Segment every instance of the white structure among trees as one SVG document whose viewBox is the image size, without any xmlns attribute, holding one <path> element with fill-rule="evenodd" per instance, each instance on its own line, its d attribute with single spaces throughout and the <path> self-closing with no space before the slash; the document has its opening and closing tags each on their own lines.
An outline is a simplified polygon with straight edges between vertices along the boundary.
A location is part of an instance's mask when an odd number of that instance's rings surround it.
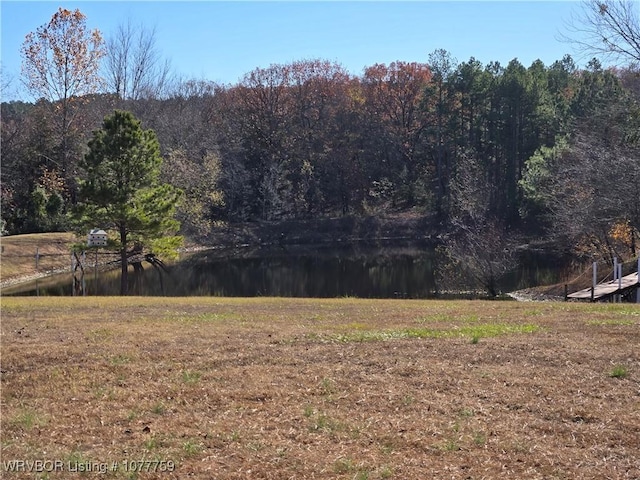
<svg viewBox="0 0 640 480">
<path fill-rule="evenodd" d="M 88 235 L 87 244 L 90 247 L 105 247 L 107 244 L 107 234 L 104 230 L 93 228 Z"/>
</svg>

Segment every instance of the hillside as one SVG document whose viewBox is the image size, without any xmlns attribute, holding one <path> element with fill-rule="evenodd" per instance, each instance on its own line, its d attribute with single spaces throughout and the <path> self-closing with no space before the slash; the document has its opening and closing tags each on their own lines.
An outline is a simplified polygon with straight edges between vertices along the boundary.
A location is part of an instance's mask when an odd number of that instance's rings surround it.
<svg viewBox="0 0 640 480">
<path fill-rule="evenodd" d="M 45 276 L 51 273 L 63 270 L 70 269 L 71 260 L 70 255 L 71 246 L 75 240 L 75 234 L 66 232 L 56 232 L 54 233 L 28 234 L 2 237 L 0 241 L 1 249 L 0 272 L 0 287 L 4 287 L 21 282 Z M 36 266 L 36 252 L 39 257 Z"/>
</svg>

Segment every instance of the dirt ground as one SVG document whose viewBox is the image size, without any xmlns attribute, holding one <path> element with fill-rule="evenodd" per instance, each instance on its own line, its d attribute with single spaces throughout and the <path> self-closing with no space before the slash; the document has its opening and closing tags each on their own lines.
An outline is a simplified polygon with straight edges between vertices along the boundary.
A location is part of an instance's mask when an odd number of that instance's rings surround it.
<svg viewBox="0 0 640 480">
<path fill-rule="evenodd" d="M 640 307 L 632 305 L 519 302 L 367 300 L 346 299 L 86 298 L 2 298 L 1 347 L 1 478 L 278 479 L 640 479 Z"/>
</svg>

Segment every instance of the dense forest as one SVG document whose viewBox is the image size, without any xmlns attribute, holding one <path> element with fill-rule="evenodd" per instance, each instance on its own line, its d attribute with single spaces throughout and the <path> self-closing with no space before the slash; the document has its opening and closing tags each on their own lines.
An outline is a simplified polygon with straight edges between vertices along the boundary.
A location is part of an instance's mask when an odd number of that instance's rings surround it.
<svg viewBox="0 0 640 480">
<path fill-rule="evenodd" d="M 69 212 L 76 199 L 80 163 L 92 133 L 116 109 L 130 111 L 158 136 L 164 160 L 162 178 L 185 192 L 177 213 L 185 236 L 204 240 L 214 226 L 244 222 L 274 222 L 295 219 L 308 221 L 345 216 L 392 216 L 407 213 L 428 216 L 441 238 L 464 239 L 461 249 L 504 249 L 507 241 L 550 241 L 578 254 L 635 255 L 640 219 L 640 70 L 632 66 L 604 69 L 596 58 L 580 70 L 569 54 L 548 66 L 539 61 L 525 67 L 516 58 L 504 66 L 494 62 L 484 65 L 473 58 L 459 63 L 444 49 L 432 52 L 425 63 L 399 62 L 371 65 L 360 76 L 349 75 L 339 63 L 314 58 L 252 70 L 236 85 L 221 85 L 201 80 L 169 79 L 160 62 L 143 65 L 140 55 L 116 61 L 119 44 L 117 36 L 106 44 L 105 89 L 64 98 L 44 97 L 35 103 L 3 102 L 1 107 L 2 183 L 1 198 L 3 235 L 69 229 Z M 125 72 L 143 71 L 139 77 L 121 75 Z M 123 28 L 122 39 L 133 33 Z"/>
</svg>

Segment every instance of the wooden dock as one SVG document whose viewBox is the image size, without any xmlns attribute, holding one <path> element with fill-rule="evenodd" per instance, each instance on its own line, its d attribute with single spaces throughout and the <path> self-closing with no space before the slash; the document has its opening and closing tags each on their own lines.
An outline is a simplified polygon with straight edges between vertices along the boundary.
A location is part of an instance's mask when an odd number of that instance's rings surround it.
<svg viewBox="0 0 640 480">
<path fill-rule="evenodd" d="M 614 280 L 598 284 L 594 287 L 589 287 L 567 295 L 567 299 L 596 301 L 605 299 L 612 296 L 625 293 L 631 289 L 640 287 L 640 283 L 638 273 L 636 272 L 623 277 L 618 280 Z"/>
</svg>

